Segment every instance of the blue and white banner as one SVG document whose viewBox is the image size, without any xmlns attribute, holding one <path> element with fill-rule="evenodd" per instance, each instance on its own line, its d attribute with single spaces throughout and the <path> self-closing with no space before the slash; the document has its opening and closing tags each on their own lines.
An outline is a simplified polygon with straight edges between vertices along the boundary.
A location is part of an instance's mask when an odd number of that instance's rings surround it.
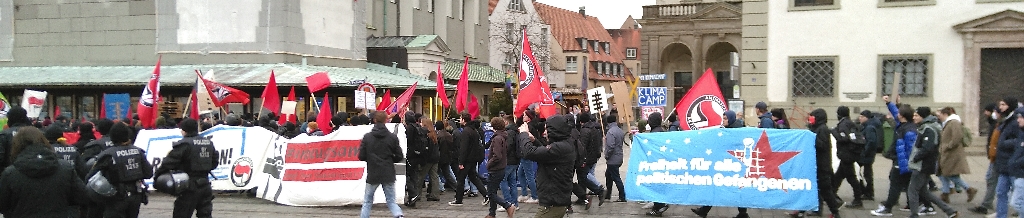
<svg viewBox="0 0 1024 218">
<path fill-rule="evenodd" d="M 747 128 L 729 129 L 719 129 L 634 134 L 625 186 L 628 200 L 636 200 L 662 202 L 671 204 L 740 207 L 791 210 L 816 210 L 818 206 L 814 134 L 806 130 L 790 130 Z"/>
<path fill-rule="evenodd" d="M 638 105 L 643 107 L 644 106 L 659 106 L 664 107 L 667 103 L 667 87 L 638 87 Z"/>
<path fill-rule="evenodd" d="M 127 93 L 120 93 L 118 94 L 104 94 L 103 101 L 103 106 L 106 114 L 106 118 L 112 120 L 123 119 L 127 118 L 129 113 L 131 113 L 131 106 L 132 106 L 129 94 Z"/>
</svg>

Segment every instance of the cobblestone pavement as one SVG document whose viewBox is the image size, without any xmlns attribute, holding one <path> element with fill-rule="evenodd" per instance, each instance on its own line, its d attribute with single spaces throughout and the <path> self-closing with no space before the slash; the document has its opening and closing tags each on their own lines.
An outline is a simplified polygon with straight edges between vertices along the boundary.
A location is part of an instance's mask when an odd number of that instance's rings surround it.
<svg viewBox="0 0 1024 218">
<path fill-rule="evenodd" d="M 214 217 L 358 217 L 360 210 L 360 206 L 332 207 L 294 207 L 281 205 L 241 194 L 219 194 L 214 201 Z M 455 198 L 450 191 L 440 196 L 442 201 L 431 202 L 421 201 L 416 208 L 402 207 L 406 217 L 484 217 L 487 213 L 487 207 L 481 205 L 482 197 L 466 198 L 464 206 L 450 206 L 446 204 Z M 973 203 L 966 203 L 967 194 L 955 194 L 951 196 L 952 206 L 961 212 L 961 217 L 984 217 L 980 215 L 971 213 L 966 209 L 978 205 L 984 194 L 984 175 L 989 163 L 985 156 L 968 156 L 972 174 L 962 176 L 971 186 L 980 189 Z M 844 217 L 871 217 L 869 210 L 874 209 L 886 195 L 889 184 L 887 177 L 892 162 L 879 156 L 874 166 L 875 190 L 876 201 L 864 201 L 864 209 L 843 208 L 840 213 Z M 634 202 L 613 203 L 609 202 L 599 208 L 596 204 L 588 211 L 577 205 L 574 213 L 568 217 L 643 217 L 647 209 L 641 209 L 642 205 Z M 142 207 L 141 217 L 170 217 L 173 206 L 173 197 L 156 193 L 151 199 L 151 203 Z M 683 205 L 672 205 L 664 215 L 668 217 L 698 217 L 688 210 L 697 206 Z M 786 211 L 750 209 L 749 214 L 753 217 L 787 217 Z M 539 206 L 535 204 L 521 204 L 521 208 L 515 217 L 533 217 Z M 712 210 L 710 217 L 732 217 L 737 213 L 735 208 L 717 207 Z M 374 217 L 390 217 L 389 213 L 384 205 L 374 205 L 373 212 Z M 847 201 L 852 200 L 852 191 L 846 182 L 840 189 L 839 196 Z M 597 178 L 603 183 L 604 166 L 603 159 L 596 170 Z M 910 212 L 894 210 L 895 217 L 908 217 Z M 906 205 L 904 195 L 901 199 L 900 205 Z M 940 211 L 938 215 L 933 215 L 930 217 L 944 217 Z M 621 167 L 622 175 L 625 175 L 626 167 Z M 498 217 L 506 217 L 500 211 Z M 938 195 L 939 191 L 932 193 Z"/>
</svg>

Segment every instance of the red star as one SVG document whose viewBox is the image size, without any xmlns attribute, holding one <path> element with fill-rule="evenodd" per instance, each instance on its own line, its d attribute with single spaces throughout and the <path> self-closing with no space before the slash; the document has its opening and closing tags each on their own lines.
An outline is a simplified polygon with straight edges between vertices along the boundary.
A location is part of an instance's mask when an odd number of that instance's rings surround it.
<svg viewBox="0 0 1024 218">
<path fill-rule="evenodd" d="M 755 150 L 760 152 L 759 157 L 764 160 L 760 162 L 760 166 L 763 166 L 764 177 L 768 178 L 783 179 L 780 171 L 778 167 L 801 152 L 797 151 L 773 152 L 769 141 L 767 135 L 766 131 L 762 131 L 760 138 L 757 143 Z M 748 166 L 748 170 L 755 170 L 754 166 Z M 758 175 L 752 175 L 752 177 L 756 177 Z"/>
</svg>

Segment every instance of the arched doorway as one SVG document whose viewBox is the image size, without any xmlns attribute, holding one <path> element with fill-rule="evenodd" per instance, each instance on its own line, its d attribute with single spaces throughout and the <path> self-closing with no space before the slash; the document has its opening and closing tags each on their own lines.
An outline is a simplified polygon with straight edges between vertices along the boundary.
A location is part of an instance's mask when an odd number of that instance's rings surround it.
<svg viewBox="0 0 1024 218">
<path fill-rule="evenodd" d="M 725 42 L 718 42 L 710 46 L 705 56 L 705 66 L 715 72 L 716 78 L 718 82 L 724 98 L 729 99 L 733 99 L 739 97 L 733 95 L 733 89 L 737 82 L 730 79 L 730 71 L 731 67 L 730 62 L 731 53 L 739 51 L 731 43 Z"/>
<path fill-rule="evenodd" d="M 694 81 L 693 72 L 693 54 L 689 46 L 680 43 L 674 43 L 665 47 L 662 52 L 660 64 L 662 72 L 666 74 L 666 81 L 662 81 L 662 85 L 668 87 L 671 95 L 667 97 L 672 100 L 667 102 L 669 107 L 673 106 L 677 100 L 683 96 L 692 86 Z"/>
</svg>

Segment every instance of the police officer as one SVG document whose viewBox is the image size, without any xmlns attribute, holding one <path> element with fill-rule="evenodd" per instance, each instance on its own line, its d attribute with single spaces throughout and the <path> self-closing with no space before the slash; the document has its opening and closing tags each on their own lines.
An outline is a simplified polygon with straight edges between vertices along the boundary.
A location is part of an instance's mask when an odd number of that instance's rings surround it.
<svg viewBox="0 0 1024 218">
<path fill-rule="evenodd" d="M 110 137 L 109 133 L 114 122 L 106 118 L 102 118 L 93 121 L 96 130 L 101 134 L 101 138 L 88 142 L 83 148 L 79 150 L 78 163 L 76 167 L 80 176 L 83 181 L 88 181 L 87 176 L 90 171 L 95 164 L 97 159 L 97 155 L 108 148 L 115 146 Z M 83 217 L 92 218 L 98 218 L 103 217 L 103 206 L 91 201 L 90 203 L 82 208 Z"/>
<path fill-rule="evenodd" d="M 7 159 L 10 157 L 11 149 L 13 145 L 14 134 L 21 128 L 26 127 L 31 127 L 32 121 L 27 116 L 26 110 L 20 107 L 15 107 L 10 109 L 7 114 L 8 124 L 9 128 L 3 129 L 0 133 L 0 169 L 5 169 L 15 160 Z"/>
<path fill-rule="evenodd" d="M 172 145 L 172 149 L 163 160 L 156 172 L 157 176 L 174 171 L 183 171 L 189 175 L 192 189 L 184 191 L 178 196 L 174 203 L 173 218 L 183 218 L 192 217 L 193 210 L 198 218 L 212 217 L 213 206 L 212 202 L 213 198 L 211 185 L 207 175 L 218 166 L 219 155 L 214 145 L 210 139 L 198 135 L 199 129 L 197 121 L 190 119 L 185 119 L 179 125 L 184 138 Z"/>
<path fill-rule="evenodd" d="M 69 145 L 59 139 L 63 138 L 63 128 L 58 126 L 52 126 L 47 128 L 45 132 L 45 136 L 53 148 L 58 160 L 65 163 L 69 164 L 73 167 L 76 166 L 77 161 L 79 154 L 76 147 Z"/>
<path fill-rule="evenodd" d="M 97 162 L 88 175 L 92 175 L 101 171 L 117 191 L 115 195 L 103 203 L 103 218 L 122 218 L 126 217 L 133 218 L 138 217 L 141 204 L 146 202 L 147 187 L 145 187 L 143 180 L 152 177 L 153 173 L 151 165 L 147 160 L 145 150 L 131 145 L 132 129 L 123 123 L 116 123 L 109 130 L 109 139 L 115 146 L 107 149 L 97 155 Z"/>
</svg>

